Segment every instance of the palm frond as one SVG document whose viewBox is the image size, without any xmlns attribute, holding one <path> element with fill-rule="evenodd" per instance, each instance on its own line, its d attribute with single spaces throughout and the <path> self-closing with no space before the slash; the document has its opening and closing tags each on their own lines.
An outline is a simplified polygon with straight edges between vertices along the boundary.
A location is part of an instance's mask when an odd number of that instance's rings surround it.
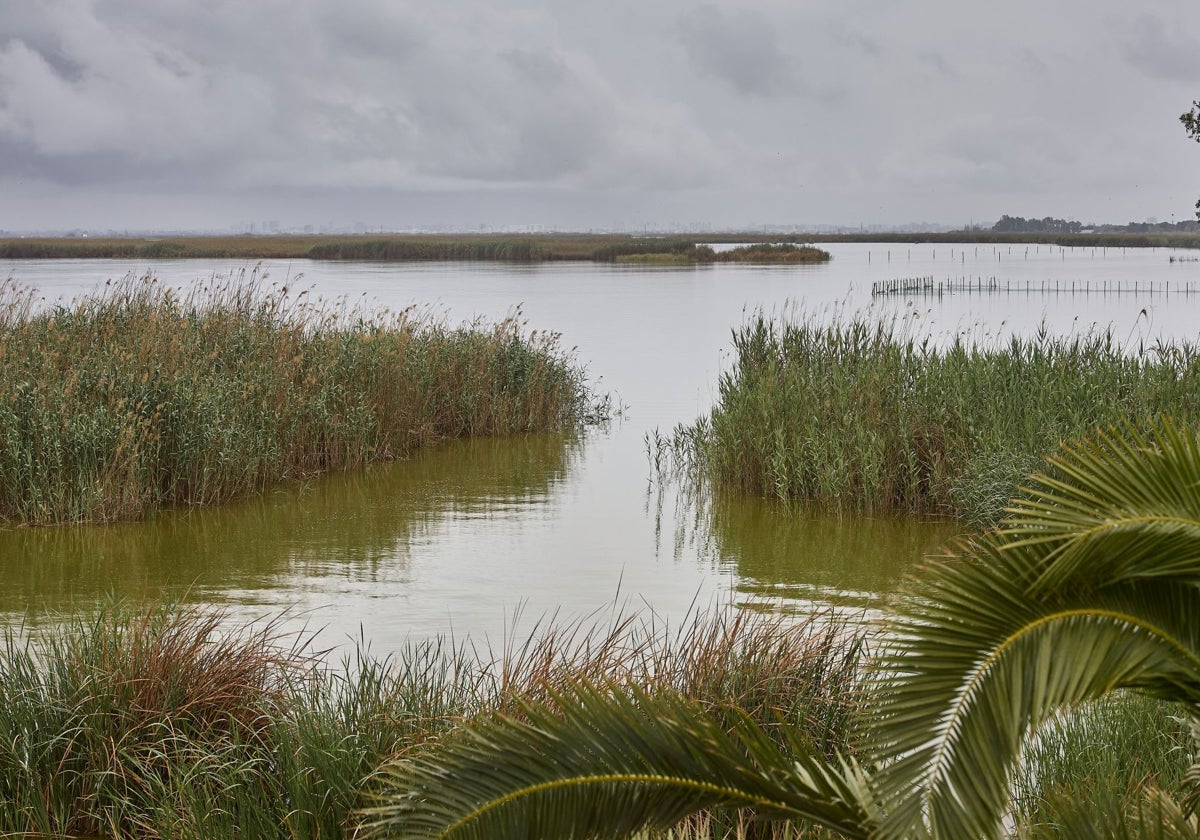
<svg viewBox="0 0 1200 840">
<path fill-rule="evenodd" d="M 666 828 L 700 809 L 751 808 L 761 819 L 811 821 L 852 838 L 865 837 L 878 815 L 874 812 L 867 777 L 849 760 L 832 767 L 824 757 L 807 755 L 799 744 L 780 746 L 749 718 L 719 722 L 692 700 L 642 690 L 582 684 L 556 697 L 553 704 L 525 704 L 520 717 L 500 716 L 473 721 L 431 748 L 388 764 L 378 773 L 376 803 L 364 813 L 367 835 L 414 838 L 623 838 L 642 828 Z"/>
<path fill-rule="evenodd" d="M 1184 784 L 1185 791 L 1181 806 L 1184 812 L 1190 815 L 1195 815 L 1200 809 L 1200 716 L 1194 713 L 1189 722 L 1191 738 L 1193 743 L 1192 764 L 1185 775 Z"/>
<path fill-rule="evenodd" d="M 963 544 L 960 554 L 930 565 L 899 599 L 881 662 L 879 717 L 874 732 L 876 757 L 884 766 L 877 781 L 887 797 L 889 815 L 881 836 L 898 838 L 926 832 L 943 837 L 999 837 L 1015 762 L 1027 733 L 1056 710 L 1127 687 L 1195 705 L 1200 701 L 1200 591 L 1195 585 L 1200 575 L 1200 448 L 1195 439 L 1166 424 L 1150 437 L 1103 435 L 1098 444 L 1074 447 L 1054 462 L 1059 477 L 1040 476 L 1015 505 L 1004 529 Z"/>
<path fill-rule="evenodd" d="M 1186 813 L 1183 808 L 1161 789 L 1153 788 L 1147 791 L 1139 808 L 1131 815 L 1129 833 L 1131 840 L 1200 840 L 1200 824 L 1195 815 Z"/>
<path fill-rule="evenodd" d="M 1121 433 L 1111 431 L 1069 446 L 1061 456 L 1049 459 L 1052 472 L 1033 476 L 1023 495 L 1012 504 L 1003 531 L 1009 546 L 1040 545 L 1045 553 L 1032 594 L 1053 592 L 1067 586 L 1095 588 L 1145 577 L 1164 577 L 1180 582 L 1200 583 L 1200 439 L 1163 420 L 1149 435 L 1130 428 Z"/>
<path fill-rule="evenodd" d="M 872 678 L 877 700 L 867 725 L 871 776 L 853 762 L 819 756 L 799 738 L 768 737 L 761 726 L 734 712 L 717 714 L 675 694 L 603 684 L 579 684 L 539 704 L 523 703 L 516 715 L 481 718 L 379 771 L 376 805 L 364 814 L 368 830 L 378 836 L 425 838 L 618 838 L 645 828 L 664 828 L 701 809 L 750 809 L 762 819 L 811 822 L 853 838 L 996 838 L 1004 832 L 1016 762 L 1027 734 L 1059 710 L 1127 688 L 1200 710 L 1200 456 L 1200 438 L 1165 421 L 1147 434 L 1109 432 L 1065 450 L 1014 502 L 1003 528 L 962 543 L 953 554 L 928 564 L 897 598 Z M 1111 827 L 1061 826 L 1067 837 L 1194 838 L 1198 796 L 1181 804 L 1153 791 L 1136 813 L 1116 815 Z M 1188 781 L 1200 789 L 1200 769 Z"/>
</svg>

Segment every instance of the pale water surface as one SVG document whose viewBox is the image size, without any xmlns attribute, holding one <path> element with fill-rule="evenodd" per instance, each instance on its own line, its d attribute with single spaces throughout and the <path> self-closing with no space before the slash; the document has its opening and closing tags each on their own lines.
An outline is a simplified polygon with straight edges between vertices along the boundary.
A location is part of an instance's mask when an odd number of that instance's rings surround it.
<svg viewBox="0 0 1200 840">
<path fill-rule="evenodd" d="M 230 606 L 236 614 L 261 615 L 288 609 L 334 646 L 363 635 L 377 651 L 438 633 L 492 638 L 551 613 L 570 621 L 621 603 L 677 621 L 698 600 L 801 610 L 831 604 L 870 608 L 921 556 L 933 553 L 958 530 L 952 525 L 901 521 L 816 519 L 758 499 L 726 499 L 698 507 L 652 479 L 643 439 L 646 432 L 692 421 L 711 406 L 720 372 L 729 366 L 730 334 L 753 310 L 824 319 L 854 313 L 905 320 L 907 328 L 942 341 L 959 332 L 984 341 L 1045 326 L 1060 335 L 1108 325 L 1121 343 L 1198 338 L 1200 294 L 1180 291 L 1200 283 L 1200 263 L 1170 261 L 1196 252 L 1015 246 L 827 245 L 835 259 L 827 265 L 797 268 L 747 267 L 649 268 L 576 264 L 517 266 L 481 264 L 264 263 L 270 281 L 374 309 L 418 306 L 455 324 L 479 316 L 497 320 L 519 308 L 530 329 L 559 331 L 604 391 L 611 391 L 626 410 L 607 427 L 575 435 L 452 442 L 402 462 L 330 477 L 216 510 L 170 511 L 149 522 L 102 527 L 0 531 L 0 612 L 30 617 L 94 602 L 108 593 L 137 597 L 166 593 Z M 135 262 L 123 261 L 0 262 L 0 274 L 39 289 L 48 299 L 69 298 L 130 273 L 154 272 L 163 283 L 185 284 L 246 270 L 247 266 L 218 261 Z M 986 278 L 1023 284 L 1139 284 L 1139 294 L 976 294 L 870 297 L 872 282 L 918 276 Z"/>
</svg>

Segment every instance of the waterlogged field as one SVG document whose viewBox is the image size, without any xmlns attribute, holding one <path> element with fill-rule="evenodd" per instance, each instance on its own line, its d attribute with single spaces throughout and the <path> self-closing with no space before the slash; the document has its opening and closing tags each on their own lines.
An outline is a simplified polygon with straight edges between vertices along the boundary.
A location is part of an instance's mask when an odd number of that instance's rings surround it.
<svg viewBox="0 0 1200 840">
<path fill-rule="evenodd" d="M 161 592 L 258 616 L 291 609 L 292 620 L 319 629 L 326 647 L 365 637 L 378 651 L 441 633 L 503 640 L 547 615 L 576 619 L 624 603 L 672 621 L 698 600 L 804 610 L 829 603 L 867 608 L 915 563 L 967 527 L 944 519 L 818 514 L 771 500 L 698 496 L 655 472 L 645 438 L 705 416 L 719 397 L 719 378 L 734 368 L 733 331 L 756 318 L 826 322 L 851 316 L 889 324 L 899 334 L 948 348 L 956 342 L 1002 345 L 1014 335 L 1074 338 L 1107 329 L 1116 350 L 1138 353 L 1158 341 L 1195 340 L 1200 295 L 1187 293 L 1187 283 L 1200 283 L 1200 266 L 1183 251 L 1061 248 L 1047 245 L 907 245 L 828 244 L 832 262 L 809 266 L 652 266 L 551 263 L 536 265 L 267 261 L 261 267 L 271 281 L 337 304 L 398 312 L 415 305 L 420 318 L 452 327 L 480 316 L 496 322 L 512 315 L 525 331 L 552 331 L 586 368 L 592 387 L 625 408 L 607 425 L 574 434 L 459 441 L 410 454 L 403 460 L 287 485 L 215 509 L 161 509 L 141 523 L 0 530 L 0 610 L 31 615 L 90 604 L 110 592 L 137 597 Z M 82 295 L 108 280 L 151 271 L 165 285 L 187 286 L 253 268 L 221 260 L 0 262 L 0 272 L 50 301 Z M 871 284 L 913 277 L 1028 284 L 1038 292 L 871 295 Z M 1070 282 L 1138 285 L 1136 293 L 1067 293 Z"/>
</svg>

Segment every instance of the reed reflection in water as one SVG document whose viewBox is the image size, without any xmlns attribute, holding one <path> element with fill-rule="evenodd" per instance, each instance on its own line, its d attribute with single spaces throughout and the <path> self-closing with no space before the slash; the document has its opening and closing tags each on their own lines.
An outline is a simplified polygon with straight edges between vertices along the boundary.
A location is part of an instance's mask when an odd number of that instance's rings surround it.
<svg viewBox="0 0 1200 840">
<path fill-rule="evenodd" d="M 557 493 L 578 461 L 582 440 L 576 435 L 526 435 L 507 438 L 452 441 L 407 460 L 329 476 L 220 508 L 166 511 L 146 522 L 97 526 L 0 530 L 0 573 L 7 584 L 0 590 L 0 611 L 25 614 L 35 622 L 39 613 L 77 609 L 111 594 L 135 599 L 164 597 L 239 605 L 314 609 L 313 623 L 351 626 L 364 618 L 362 600 L 386 590 L 391 602 L 384 610 L 401 618 L 405 584 L 415 575 L 413 559 L 426 546 L 467 522 L 494 532 L 511 531 L 538 519 L 536 509 L 553 505 Z M 487 551 L 479 551 L 479 564 L 487 563 Z"/>
<path fill-rule="evenodd" d="M 942 548 L 964 532 L 965 525 L 949 521 L 896 518 L 836 517 L 773 500 L 728 493 L 712 493 L 676 486 L 671 481 L 653 488 L 649 495 L 658 523 L 670 523 L 675 547 L 692 546 L 700 557 L 711 559 L 733 578 L 737 601 L 746 606 L 802 612 L 826 610 L 830 605 L 848 609 L 875 609 L 922 558 L 942 554 Z"/>
</svg>

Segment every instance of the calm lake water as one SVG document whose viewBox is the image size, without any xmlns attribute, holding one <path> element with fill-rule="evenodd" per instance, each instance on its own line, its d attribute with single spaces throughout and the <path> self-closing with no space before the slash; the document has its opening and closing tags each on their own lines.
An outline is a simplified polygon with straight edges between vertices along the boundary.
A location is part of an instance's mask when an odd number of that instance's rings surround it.
<svg viewBox="0 0 1200 840">
<path fill-rule="evenodd" d="M 499 640 L 548 616 L 574 621 L 617 604 L 677 621 L 695 603 L 717 602 L 802 609 L 829 604 L 869 607 L 924 555 L 934 552 L 958 531 L 953 525 L 899 521 L 818 519 L 757 499 L 725 499 L 701 509 L 652 478 L 643 437 L 693 420 L 711 407 L 719 373 L 730 365 L 730 332 L 754 311 L 828 320 L 839 313 L 903 319 L 911 330 L 942 341 L 959 332 L 983 341 L 1045 327 L 1061 335 L 1108 326 L 1120 342 L 1197 339 L 1200 328 L 1200 266 L 1192 252 L 1157 249 L 1065 249 L 1043 246 L 827 245 L 835 259 L 823 266 L 651 268 L 575 264 L 523 265 L 264 262 L 270 281 L 374 309 L 419 306 L 452 323 L 520 312 L 530 329 L 558 331 L 590 373 L 626 409 L 609 426 L 576 435 L 451 442 L 407 461 L 323 479 L 216 510 L 171 511 L 144 523 L 102 527 L 0 530 L 0 612 L 36 619 L 48 610 L 71 610 L 112 593 L 134 597 L 162 593 L 229 606 L 237 615 L 258 616 L 288 610 L 330 646 L 365 637 L 377 652 L 439 633 Z M 37 288 L 48 299 L 71 298 L 130 273 L 153 273 L 166 283 L 183 285 L 248 269 L 228 262 L 0 261 L 0 275 Z M 969 278 L 1032 286 L 1039 292 L 870 297 L 872 282 L 929 276 L 937 280 Z M 1109 290 L 1083 295 L 1063 291 L 1071 282 Z"/>
</svg>

